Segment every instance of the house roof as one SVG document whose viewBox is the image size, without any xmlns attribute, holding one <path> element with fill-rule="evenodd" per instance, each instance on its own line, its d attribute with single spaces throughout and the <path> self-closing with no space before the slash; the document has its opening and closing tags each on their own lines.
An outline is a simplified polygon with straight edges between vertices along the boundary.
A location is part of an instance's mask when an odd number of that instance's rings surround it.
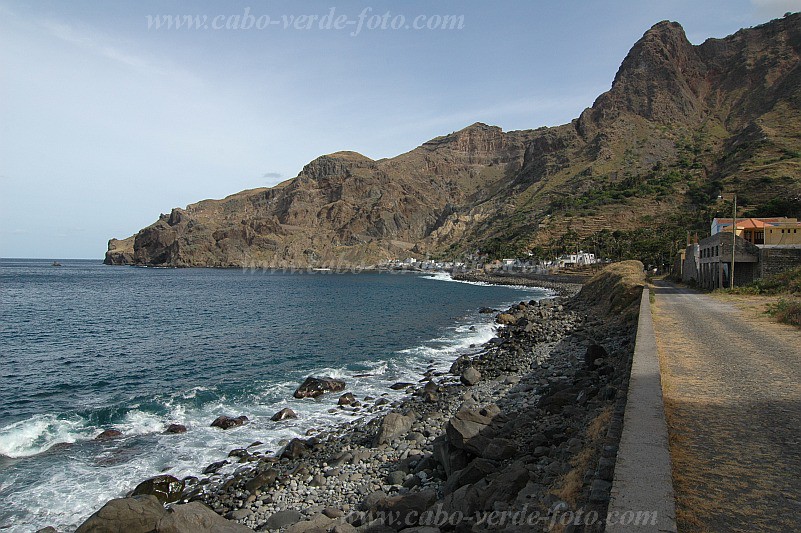
<svg viewBox="0 0 801 533">
<path fill-rule="evenodd" d="M 765 222 L 775 222 L 771 220 L 761 219 L 748 218 L 741 221 L 738 219 L 737 226 L 738 229 L 763 229 L 769 224 Z"/>
<path fill-rule="evenodd" d="M 740 223 L 747 220 L 758 221 L 764 223 L 778 223 L 780 222 L 791 221 L 793 220 L 786 217 L 761 217 L 759 218 L 737 219 L 738 223 L 737 227 L 743 227 Z M 718 224 L 724 225 L 728 224 L 729 226 L 732 222 L 732 218 L 717 218 L 715 219 Z M 763 225 L 759 227 L 764 227 L 764 224 Z"/>
</svg>

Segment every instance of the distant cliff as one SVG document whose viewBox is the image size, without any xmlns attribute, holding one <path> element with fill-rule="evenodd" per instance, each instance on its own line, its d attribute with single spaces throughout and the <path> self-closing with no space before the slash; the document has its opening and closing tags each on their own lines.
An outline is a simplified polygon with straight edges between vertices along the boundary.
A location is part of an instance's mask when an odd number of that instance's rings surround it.
<svg viewBox="0 0 801 533">
<path fill-rule="evenodd" d="M 623 61 L 611 88 L 568 125 L 510 132 L 479 123 L 429 142 L 397 157 L 375 161 L 354 152 L 340 152 L 319 157 L 304 167 L 298 176 L 274 187 L 244 191 L 220 200 L 205 200 L 174 211 L 125 240 L 111 239 L 105 263 L 180 266 L 329 266 L 335 264 L 369 264 L 393 257 L 416 255 L 454 256 L 467 251 L 511 246 L 520 250 L 566 246 L 569 239 L 599 242 L 613 231 L 632 231 L 647 227 L 657 234 L 703 217 L 720 188 L 737 191 L 742 204 L 754 206 L 786 205 L 776 201 L 801 197 L 801 15 L 795 14 L 694 47 L 678 23 L 660 22 L 643 35 Z"/>
</svg>

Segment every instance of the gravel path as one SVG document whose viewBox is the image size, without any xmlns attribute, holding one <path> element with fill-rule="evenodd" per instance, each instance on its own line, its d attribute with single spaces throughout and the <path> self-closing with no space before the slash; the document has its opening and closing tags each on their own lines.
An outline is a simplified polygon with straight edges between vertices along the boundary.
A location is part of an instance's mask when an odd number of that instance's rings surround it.
<svg viewBox="0 0 801 533">
<path fill-rule="evenodd" d="M 727 303 L 710 296 L 664 282 L 655 282 L 654 322 L 663 375 L 663 389 L 669 428 L 679 531 L 798 531 L 801 519 L 801 336 L 797 329 L 774 323 L 767 318 L 755 318 Z"/>
</svg>

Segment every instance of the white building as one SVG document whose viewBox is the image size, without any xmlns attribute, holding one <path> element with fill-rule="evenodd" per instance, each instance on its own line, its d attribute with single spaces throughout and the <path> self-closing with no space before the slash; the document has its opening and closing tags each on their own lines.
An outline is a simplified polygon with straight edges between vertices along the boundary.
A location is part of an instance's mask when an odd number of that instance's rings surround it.
<svg viewBox="0 0 801 533">
<path fill-rule="evenodd" d="M 594 254 L 580 251 L 575 254 L 566 254 L 561 256 L 558 261 L 559 268 L 563 268 L 567 266 L 580 266 L 594 264 L 597 262 Z"/>
</svg>

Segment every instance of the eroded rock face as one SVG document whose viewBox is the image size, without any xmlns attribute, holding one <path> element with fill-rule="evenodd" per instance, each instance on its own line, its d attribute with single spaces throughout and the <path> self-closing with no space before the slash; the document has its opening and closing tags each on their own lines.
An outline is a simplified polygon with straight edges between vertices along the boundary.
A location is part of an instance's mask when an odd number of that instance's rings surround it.
<svg viewBox="0 0 801 533">
<path fill-rule="evenodd" d="M 314 377 L 308 377 L 298 388 L 294 393 L 294 398 L 316 398 L 328 392 L 338 392 L 344 390 L 346 385 L 344 381 L 327 377 L 320 378 Z"/>
<path fill-rule="evenodd" d="M 104 264 L 111 265 L 127 265 L 135 263 L 134 254 L 134 235 L 123 240 L 113 239 L 115 238 L 110 239 L 108 243 L 108 250 L 105 255 Z"/>
</svg>

